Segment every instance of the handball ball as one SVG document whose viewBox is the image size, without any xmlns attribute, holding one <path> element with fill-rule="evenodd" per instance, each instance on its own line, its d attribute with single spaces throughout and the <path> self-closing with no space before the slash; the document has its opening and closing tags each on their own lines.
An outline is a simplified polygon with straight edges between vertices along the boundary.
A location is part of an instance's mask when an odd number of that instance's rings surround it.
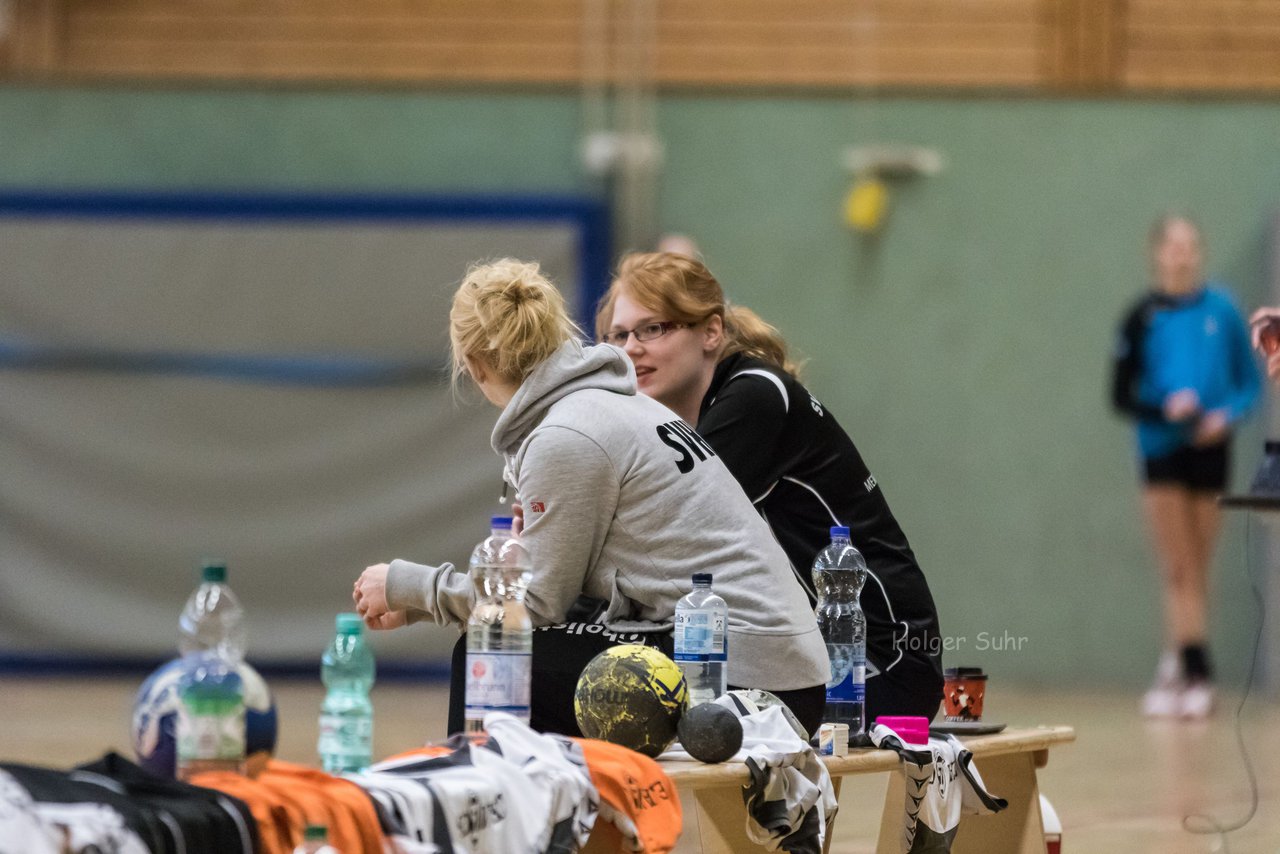
<svg viewBox="0 0 1280 854">
<path fill-rule="evenodd" d="M 625 644 L 610 648 L 594 657 L 583 671 L 577 684 L 574 700 L 575 716 L 585 737 L 608 741 L 652 757 L 658 756 L 675 740 L 678 725 L 687 703 L 687 688 L 682 672 L 672 660 L 657 650 L 639 644 Z"/>
<path fill-rule="evenodd" d="M 743 717 L 760 712 L 772 706 L 782 707 L 784 717 L 800 739 L 807 742 L 810 736 L 791 710 L 774 693 L 761 689 L 735 689 L 728 692 L 715 700 L 717 704 L 724 706 L 739 716 Z"/>
<path fill-rule="evenodd" d="M 162 665 L 143 682 L 135 700 L 132 718 L 132 738 L 134 750 L 140 765 L 159 776 L 174 778 L 176 771 L 176 721 L 179 702 L 179 686 L 185 674 L 198 658 L 175 658 Z M 251 777 L 262 769 L 275 748 L 277 736 L 277 712 L 274 700 L 264 680 L 250 665 L 242 661 L 235 667 L 242 683 L 246 712 L 246 768 Z"/>
</svg>

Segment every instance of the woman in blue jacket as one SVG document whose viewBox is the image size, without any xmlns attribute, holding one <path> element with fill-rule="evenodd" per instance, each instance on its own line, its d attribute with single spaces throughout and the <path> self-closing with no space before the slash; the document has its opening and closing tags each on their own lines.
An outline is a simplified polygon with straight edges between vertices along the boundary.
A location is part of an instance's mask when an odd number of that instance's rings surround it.
<svg viewBox="0 0 1280 854">
<path fill-rule="evenodd" d="M 1112 396 L 1115 407 L 1137 421 L 1137 441 L 1142 475 L 1144 512 L 1162 573 L 1165 647 L 1153 686 L 1143 697 L 1143 712 L 1149 716 L 1199 718 L 1207 717 L 1213 708 L 1212 671 L 1206 644 L 1208 574 L 1219 527 L 1217 497 L 1226 487 L 1230 464 L 1230 443 L 1234 426 L 1250 411 L 1258 396 L 1260 381 L 1245 323 L 1223 286 L 1204 280 L 1202 242 L 1198 227 L 1183 216 L 1165 216 L 1153 226 L 1148 243 L 1154 287 L 1136 302 L 1122 324 L 1114 365 Z"/>
</svg>

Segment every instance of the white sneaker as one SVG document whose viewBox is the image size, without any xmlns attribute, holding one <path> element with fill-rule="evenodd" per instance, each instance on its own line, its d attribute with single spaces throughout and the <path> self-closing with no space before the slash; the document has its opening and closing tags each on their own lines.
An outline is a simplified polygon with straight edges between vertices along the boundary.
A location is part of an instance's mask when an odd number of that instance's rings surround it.
<svg viewBox="0 0 1280 854">
<path fill-rule="evenodd" d="M 1142 712 L 1144 716 L 1156 718 L 1175 718 L 1184 714 L 1184 710 L 1181 686 L 1175 684 L 1171 685 L 1155 685 L 1145 693 L 1142 699 Z"/>
<path fill-rule="evenodd" d="M 1177 654 L 1166 650 L 1161 657 L 1152 686 L 1142 697 L 1142 714 L 1148 717 L 1163 718 L 1179 717 L 1183 712 L 1182 693 L 1184 685 L 1180 677 L 1180 666 Z"/>
<path fill-rule="evenodd" d="M 1205 680 L 1196 680 L 1187 684 L 1182 692 L 1179 713 L 1182 718 L 1193 720 L 1203 720 L 1208 718 L 1212 715 L 1215 704 L 1215 691 L 1211 683 Z"/>
</svg>

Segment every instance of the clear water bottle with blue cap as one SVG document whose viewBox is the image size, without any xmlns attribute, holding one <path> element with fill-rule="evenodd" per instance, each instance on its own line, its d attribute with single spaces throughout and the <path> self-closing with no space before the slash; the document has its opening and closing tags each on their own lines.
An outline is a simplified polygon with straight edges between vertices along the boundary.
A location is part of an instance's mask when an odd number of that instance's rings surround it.
<svg viewBox="0 0 1280 854">
<path fill-rule="evenodd" d="M 532 572 L 532 565 L 526 550 L 512 533 L 512 517 L 496 516 L 491 519 L 490 535 L 473 549 L 469 565 L 470 575 L 477 594 L 467 625 L 464 728 L 466 732 L 482 732 L 485 714 L 496 711 L 506 712 L 527 724 L 530 719 L 530 703 L 532 660 L 532 628 L 524 597 Z"/>
<path fill-rule="evenodd" d="M 711 573 L 695 573 L 692 577 L 692 591 L 677 602 L 674 619 L 674 659 L 685 675 L 690 707 L 711 701 L 727 692 L 727 626 L 728 610 L 724 599 L 713 592 Z"/>
<path fill-rule="evenodd" d="M 818 554 L 813 563 L 812 576 L 818 597 L 815 615 L 830 658 L 831 675 L 827 685 L 823 722 L 848 724 L 850 738 L 865 731 L 866 635 L 866 619 L 860 604 L 860 593 L 867 575 L 867 565 L 861 553 L 852 545 L 849 527 L 835 526 L 830 529 L 831 543 Z"/>
</svg>

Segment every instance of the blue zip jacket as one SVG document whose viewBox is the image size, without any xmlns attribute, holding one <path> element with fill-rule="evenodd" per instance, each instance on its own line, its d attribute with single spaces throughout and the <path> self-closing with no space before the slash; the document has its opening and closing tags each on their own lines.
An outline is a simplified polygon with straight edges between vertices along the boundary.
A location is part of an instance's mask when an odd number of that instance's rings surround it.
<svg viewBox="0 0 1280 854">
<path fill-rule="evenodd" d="M 1260 373 L 1253 356 L 1247 326 L 1224 287 L 1211 281 L 1197 292 L 1180 298 L 1154 292 L 1143 297 L 1126 316 L 1117 347 L 1113 384 L 1113 402 L 1118 409 L 1136 418 L 1139 450 L 1144 458 L 1160 457 L 1192 444 L 1196 421 L 1173 423 L 1163 417 L 1163 403 L 1167 396 L 1181 389 L 1195 390 L 1204 412 L 1224 409 L 1232 426 L 1245 417 L 1256 403 L 1261 385 Z"/>
</svg>

